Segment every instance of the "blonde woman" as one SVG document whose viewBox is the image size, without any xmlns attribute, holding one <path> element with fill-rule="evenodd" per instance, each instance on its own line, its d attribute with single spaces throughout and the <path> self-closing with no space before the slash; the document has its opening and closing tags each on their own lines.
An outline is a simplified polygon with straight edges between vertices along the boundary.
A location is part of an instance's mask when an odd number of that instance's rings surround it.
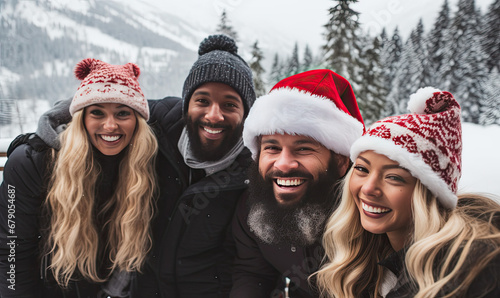
<svg viewBox="0 0 500 298">
<path fill-rule="evenodd" d="M 390 117 L 376 122 L 351 148 L 353 167 L 345 178 L 341 203 L 328 221 L 323 241 L 326 253 L 326 262 L 316 274 L 318 286 L 324 297 L 500 297 L 500 205 L 480 195 L 455 195 L 461 171 L 461 136 L 460 107 L 451 94 L 427 87 L 421 89 L 410 98 L 409 107 L 412 114 Z"/>
<path fill-rule="evenodd" d="M 85 59 L 76 65 L 75 74 L 82 82 L 70 106 L 72 120 L 60 137 L 61 149 L 57 151 L 49 148 L 36 136 L 27 140 L 12 151 L 5 166 L 4 179 L 0 189 L 1 214 L 0 219 L 1 244 L 0 251 L 0 297 L 126 297 L 134 272 L 140 271 L 151 245 L 150 222 L 153 212 L 153 198 L 155 186 L 154 161 L 157 149 L 156 139 L 146 122 L 149 117 L 149 108 L 137 80 L 140 73 L 139 67 L 131 63 L 121 66 L 111 65 L 95 59 Z"/>
</svg>

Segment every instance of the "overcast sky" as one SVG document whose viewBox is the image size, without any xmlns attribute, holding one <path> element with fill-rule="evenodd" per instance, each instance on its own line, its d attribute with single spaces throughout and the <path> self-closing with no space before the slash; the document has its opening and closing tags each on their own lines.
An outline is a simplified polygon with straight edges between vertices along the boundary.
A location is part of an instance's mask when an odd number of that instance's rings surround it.
<svg viewBox="0 0 500 298">
<path fill-rule="evenodd" d="M 154 3 L 165 8 L 169 11 L 197 21 L 203 26 L 217 24 L 223 7 L 227 12 L 231 23 L 238 33 L 251 36 L 253 40 L 257 40 L 262 31 L 303 44 L 307 43 L 313 48 L 317 48 L 324 43 L 322 34 L 324 33 L 323 25 L 328 21 L 328 9 L 338 2 L 331 0 L 196 0 L 140 0 Z M 360 21 L 364 29 L 372 34 L 379 34 L 382 27 L 386 27 L 391 35 L 397 25 L 405 40 L 412 29 L 416 27 L 419 19 L 423 18 L 426 31 L 432 26 L 445 0 L 420 0 L 416 1 L 402 0 L 362 0 L 352 6 L 360 15 Z M 484 12 L 493 0 L 475 0 L 478 7 Z M 459 0 L 449 0 L 449 5 L 453 13 Z"/>
</svg>

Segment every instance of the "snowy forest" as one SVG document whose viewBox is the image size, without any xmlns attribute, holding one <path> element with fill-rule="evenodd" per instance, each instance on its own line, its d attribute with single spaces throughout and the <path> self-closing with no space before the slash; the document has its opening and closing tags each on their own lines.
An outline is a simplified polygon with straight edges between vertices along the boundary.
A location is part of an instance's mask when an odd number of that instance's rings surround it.
<svg viewBox="0 0 500 298">
<path fill-rule="evenodd" d="M 303 51 L 302 59 L 299 59 L 299 49 L 296 43 L 292 53 L 284 58 L 282 53 L 275 53 L 270 71 L 265 72 L 260 62 L 263 57 L 256 41 L 251 52 L 253 56 L 250 64 L 254 72 L 256 89 L 260 95 L 266 92 L 266 84 L 272 85 L 285 77 L 305 70 L 317 68 L 329 68 L 348 79 L 351 83 L 367 125 L 385 116 L 407 113 L 406 107 L 409 96 L 421 87 L 432 86 L 442 90 L 450 91 L 461 104 L 464 121 L 483 125 L 500 124 L 500 12 L 500 0 L 494 0 L 486 13 L 482 15 L 475 5 L 475 0 L 459 0 L 456 13 L 452 14 L 447 0 L 444 1 L 438 17 L 431 28 L 425 29 L 422 20 L 418 23 L 407 40 L 403 40 L 397 27 L 393 32 L 388 32 L 384 29 L 378 36 L 371 37 L 362 32 L 358 19 L 358 13 L 350 7 L 358 0 L 336 0 L 336 5 L 329 10 L 330 20 L 325 26 L 325 43 L 322 53 L 315 58 L 307 45 Z M 231 27 L 226 28 L 226 33 L 230 34 L 235 33 Z"/>
<path fill-rule="evenodd" d="M 18 99 L 46 100 L 45 107 L 74 93 L 77 83 L 71 73 L 76 62 L 92 56 L 116 65 L 131 61 L 141 66 L 141 86 L 149 98 L 161 98 L 167 95 L 179 95 L 188 71 L 196 57 L 197 46 L 203 37 L 217 32 L 230 35 L 238 41 L 239 49 L 253 70 L 255 87 L 258 95 L 264 95 L 277 82 L 284 77 L 310 69 L 329 68 L 343 76 L 351 82 L 366 124 L 386 116 L 405 113 L 408 97 L 420 87 L 431 86 L 453 93 L 461 105 L 464 121 L 482 125 L 500 124 L 500 8 L 500 0 L 493 0 L 483 13 L 476 5 L 475 0 L 459 0 L 456 7 L 450 7 L 447 0 L 443 0 L 439 14 L 431 26 L 417 23 L 408 38 L 404 38 L 397 28 L 390 32 L 385 29 L 375 35 L 364 32 L 359 21 L 359 13 L 351 7 L 359 0 L 332 0 L 327 23 L 317 30 L 322 31 L 324 42 L 321 49 L 312 48 L 298 40 L 293 47 L 277 46 L 278 51 L 260 47 L 261 40 L 252 40 L 239 34 L 232 25 L 230 12 L 222 11 L 218 24 L 207 24 L 206 28 L 195 28 L 182 18 L 166 14 L 151 15 L 115 1 L 90 2 L 78 1 L 89 6 L 82 10 L 54 5 L 64 0 L 53 1 L 39 0 L 34 1 L 0 0 L 0 40 L 2 44 L 0 55 L 0 126 L 13 124 L 20 115 L 35 106 L 15 106 Z M 26 118 L 36 122 L 38 114 Z M 17 132 L 0 134 L 13 137 Z"/>
</svg>

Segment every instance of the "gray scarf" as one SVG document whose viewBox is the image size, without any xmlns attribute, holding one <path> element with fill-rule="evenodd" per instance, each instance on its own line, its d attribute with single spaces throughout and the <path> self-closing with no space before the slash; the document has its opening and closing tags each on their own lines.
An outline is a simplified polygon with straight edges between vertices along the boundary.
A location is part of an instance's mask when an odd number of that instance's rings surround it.
<svg viewBox="0 0 500 298">
<path fill-rule="evenodd" d="M 223 157 L 219 160 L 215 161 L 201 161 L 193 156 L 186 127 L 184 127 L 179 140 L 178 144 L 178 148 L 180 152 L 183 157 L 185 162 L 190 168 L 199 169 L 204 169 L 207 176 L 229 167 L 234 161 L 244 148 L 243 140 L 241 138 L 235 146 Z"/>
</svg>

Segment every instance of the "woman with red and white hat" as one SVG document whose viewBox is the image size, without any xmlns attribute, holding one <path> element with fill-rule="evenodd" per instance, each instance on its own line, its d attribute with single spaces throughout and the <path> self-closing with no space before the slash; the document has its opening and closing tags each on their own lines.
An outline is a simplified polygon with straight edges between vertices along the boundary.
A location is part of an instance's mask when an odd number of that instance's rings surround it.
<svg viewBox="0 0 500 298">
<path fill-rule="evenodd" d="M 0 297 L 126 297 L 134 271 L 140 271 L 151 245 L 150 224 L 153 213 L 153 198 L 155 186 L 154 164 L 157 148 L 156 138 L 148 126 L 149 108 L 137 79 L 141 71 L 136 64 L 114 65 L 90 58 L 78 63 L 75 69 L 75 76 L 82 81 L 69 108 L 72 119 L 65 131 L 60 134 L 60 148 L 53 150 L 35 135 L 11 146 L 9 157 L 4 169 L 4 181 L 0 188 L 0 276 Z M 10 247 L 5 244 L 9 241 L 15 244 Z"/>
<path fill-rule="evenodd" d="M 461 173 L 461 135 L 460 106 L 450 93 L 428 87 L 421 89 L 409 99 L 409 107 L 411 114 L 389 117 L 375 123 L 352 145 L 350 153 L 353 166 L 345 179 L 341 203 L 328 221 L 323 239 L 323 243 L 326 253 L 326 262 L 316 274 L 319 288 L 324 297 L 500 297 L 500 205 L 484 196 L 469 194 L 457 195 L 457 186 Z"/>
</svg>

